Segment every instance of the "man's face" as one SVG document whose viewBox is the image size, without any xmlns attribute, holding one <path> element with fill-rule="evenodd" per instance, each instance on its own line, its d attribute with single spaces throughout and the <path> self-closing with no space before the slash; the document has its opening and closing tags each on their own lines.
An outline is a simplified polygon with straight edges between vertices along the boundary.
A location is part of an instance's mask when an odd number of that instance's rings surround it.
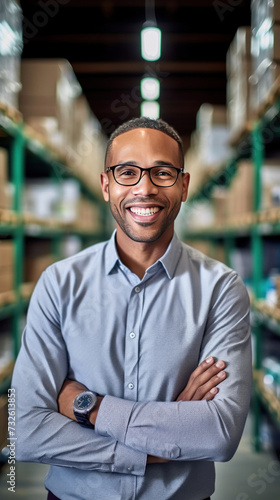
<svg viewBox="0 0 280 500">
<path fill-rule="evenodd" d="M 112 214 L 117 223 L 118 229 L 131 239 L 138 242 L 153 242 L 167 234 L 172 237 L 174 226 L 174 221 L 180 209 L 181 202 L 186 200 L 189 180 L 189 174 L 180 174 L 176 183 L 171 187 L 156 187 L 150 180 L 148 173 L 144 173 L 139 183 L 133 186 L 122 186 L 115 182 L 112 172 L 101 173 L 101 180 L 102 190 L 105 201 L 109 201 Z M 122 134 L 114 139 L 109 156 L 106 167 L 129 162 L 144 168 L 152 167 L 164 163 L 172 165 L 177 168 L 181 167 L 179 159 L 179 148 L 176 141 L 164 133 L 153 129 L 138 128 Z"/>
</svg>

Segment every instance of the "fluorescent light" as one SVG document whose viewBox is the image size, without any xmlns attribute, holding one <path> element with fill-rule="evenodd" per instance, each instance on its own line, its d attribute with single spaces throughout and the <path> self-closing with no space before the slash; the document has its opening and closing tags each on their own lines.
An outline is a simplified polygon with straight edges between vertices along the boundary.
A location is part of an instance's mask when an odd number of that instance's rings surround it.
<svg viewBox="0 0 280 500">
<path fill-rule="evenodd" d="M 158 102 L 154 101 L 143 101 L 141 104 L 141 116 L 143 116 L 154 119 L 158 119 L 160 115 L 160 106 Z"/>
<path fill-rule="evenodd" d="M 154 61 L 159 59 L 161 55 L 161 30 L 156 27 L 146 27 L 141 30 L 141 54 L 144 59 L 150 61 Z"/>
<path fill-rule="evenodd" d="M 158 79 L 151 77 L 143 77 L 140 83 L 141 93 L 142 98 L 146 100 L 155 100 L 159 98 L 160 94 L 160 83 Z"/>
</svg>

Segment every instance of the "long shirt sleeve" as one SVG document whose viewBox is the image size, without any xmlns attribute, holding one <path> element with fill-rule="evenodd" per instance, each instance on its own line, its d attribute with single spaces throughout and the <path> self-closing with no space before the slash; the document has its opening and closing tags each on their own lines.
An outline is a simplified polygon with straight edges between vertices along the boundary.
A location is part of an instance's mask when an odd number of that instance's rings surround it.
<svg viewBox="0 0 280 500">
<path fill-rule="evenodd" d="M 32 296 L 20 352 L 15 367 L 12 384 L 16 391 L 17 421 L 17 459 L 51 464 L 45 486 L 63 500 L 122 499 L 132 498 L 144 500 L 163 499 L 181 500 L 185 496 L 191 500 L 200 500 L 213 493 L 214 477 L 214 460 L 229 460 L 237 447 L 248 410 L 251 386 L 251 362 L 248 297 L 245 287 L 234 271 L 181 243 L 175 236 L 163 257 L 148 269 L 141 280 L 122 264 L 118 257 L 113 236 L 109 242 L 96 245 L 72 257 L 56 263 L 43 273 Z M 57 396 L 66 377 L 79 381 L 89 389 L 105 397 L 100 407 L 95 430 L 83 428 L 58 413 Z M 219 393 L 212 402 L 174 402 L 198 364 L 209 355 L 226 361 L 228 376 L 220 385 Z M 147 453 L 171 459 L 171 463 L 146 466 Z M 205 479 L 202 484 L 199 480 L 202 474 Z"/>
</svg>

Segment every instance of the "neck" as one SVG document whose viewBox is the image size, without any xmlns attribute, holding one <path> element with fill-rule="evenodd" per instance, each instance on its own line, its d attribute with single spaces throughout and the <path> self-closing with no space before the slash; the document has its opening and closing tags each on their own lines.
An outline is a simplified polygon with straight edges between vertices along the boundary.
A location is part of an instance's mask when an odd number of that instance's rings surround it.
<svg viewBox="0 0 280 500">
<path fill-rule="evenodd" d="M 116 243 L 120 259 L 129 269 L 141 279 L 142 279 L 147 268 L 154 264 L 165 252 L 172 238 L 173 234 L 165 234 L 158 240 L 154 242 L 136 242 L 128 237 L 123 232 L 118 230 L 118 227 L 116 237 Z"/>
</svg>

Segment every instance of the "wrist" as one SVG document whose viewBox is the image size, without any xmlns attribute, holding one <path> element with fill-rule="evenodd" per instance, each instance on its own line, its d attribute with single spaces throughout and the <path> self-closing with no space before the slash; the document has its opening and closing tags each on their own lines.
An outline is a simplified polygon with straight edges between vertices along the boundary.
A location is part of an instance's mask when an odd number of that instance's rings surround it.
<svg viewBox="0 0 280 500">
<path fill-rule="evenodd" d="M 103 397 L 101 396 L 97 396 L 97 401 L 95 406 L 92 410 L 89 415 L 89 420 L 92 425 L 95 426 L 96 421 L 100 405 L 103 399 Z"/>
</svg>

